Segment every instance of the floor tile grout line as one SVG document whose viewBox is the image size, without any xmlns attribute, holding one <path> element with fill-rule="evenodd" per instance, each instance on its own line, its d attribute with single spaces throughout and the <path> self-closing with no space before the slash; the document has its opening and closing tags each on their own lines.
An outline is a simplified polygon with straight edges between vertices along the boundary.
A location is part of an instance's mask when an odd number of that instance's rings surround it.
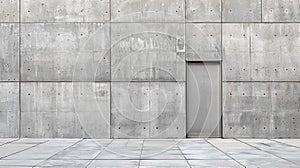
<svg viewBox="0 0 300 168">
<path fill-rule="evenodd" d="M 220 23 L 227 24 L 268 24 L 299 24 L 300 22 L 300 21 L 293 22 L 291 21 L 280 21 L 268 22 L 262 21 L 264 22 L 258 21 L 254 21 L 246 22 L 248 21 L 236 22 L 232 22 L 226 21 L 228 22 L 220 21 L 210 21 L 212 22 L 206 21 L 191 21 L 187 20 L 189 21 L 174 22 L 176 21 L 170 22 L 171 21 L 163 22 L 154 22 L 156 21 L 148 22 L 119 22 L 103 21 L 85 22 L 66 22 L 68 21 L 62 22 L 42 22 L 44 21 L 36 22 L 28 22 L 20 21 L 21 24 L 95 24 L 102 23 L 107 24 L 105 23 L 120 24 L 161 24 L 182 24 L 186 23 L 188 24 L 192 23 L 207 24 L 211 24 L 209 23 L 216 24 Z M 6 22 L 0 21 L 0 24 L 16 24 L 20 23 L 18 21 L 12 22 Z"/>
<path fill-rule="evenodd" d="M 3 146 L 9 144 L 13 142 L 16 142 L 20 140 L 20 138 L 18 138 L 13 140 L 12 140 L 4 143 L 0 145 L 1 146 Z"/>
<path fill-rule="evenodd" d="M 240 162 L 225 152 L 210 142 L 206 139 L 204 139 L 205 141 L 216 149 L 224 154 L 232 160 L 234 161 L 245 168 L 247 167 Z"/>
<path fill-rule="evenodd" d="M 293 145 L 283 142 L 272 139 L 268 139 L 271 141 L 276 142 L 280 144 L 287 145 L 285 146 L 293 147 L 299 149 L 300 149 L 300 147 Z"/>
<path fill-rule="evenodd" d="M 51 156 L 44 160 L 40 162 L 33 166 L 33 168 L 46 161 L 49 160 L 56 155 L 61 152 L 79 143 L 83 141 L 85 139 L 81 139 L 72 144 L 63 149 L 58 152 L 57 152 Z M 51 141 L 50 139 L 49 141 Z"/>
<path fill-rule="evenodd" d="M 50 159 L 52 160 L 59 161 L 66 160 L 71 161 L 75 160 L 90 161 L 106 160 L 137 160 L 139 159 L 133 158 L 127 158 L 129 159 L 125 158 L 127 159 L 118 158 L 114 159 L 115 158 L 108 158 L 106 159 Z M 226 161 L 232 161 L 232 159 L 228 158 L 230 159 L 186 159 L 189 160 L 194 160 L 209 161 L 221 160 Z M 149 159 L 145 158 L 147 159 L 141 159 L 144 160 L 186 160 L 184 159 L 158 159 L 154 158 L 156 159 L 148 158 Z M 20 159 L 4 159 L 7 160 L 22 160 Z M 29 159 L 32 160 L 41 160 L 39 159 Z"/>
<path fill-rule="evenodd" d="M 111 140 L 108 145 L 107 145 L 95 156 L 92 160 L 88 159 L 85 160 L 90 160 L 86 166 L 85 167 L 87 168 L 94 160 L 98 160 L 97 157 L 104 151 L 105 151 L 106 148 L 111 144 L 112 144 L 112 143 L 114 139 L 111 139 Z"/>
<path fill-rule="evenodd" d="M 140 155 L 139 159 L 138 168 L 139 168 L 141 163 L 143 151 L 144 143 L 145 143 L 145 139 L 143 139 L 143 143 L 142 143 Z"/>
<path fill-rule="evenodd" d="M 38 146 L 45 143 L 49 141 L 50 140 L 46 141 L 43 142 L 39 143 L 38 143 L 34 145 L 24 149 L 10 154 L 2 157 L 0 157 L 0 161 L 2 159 L 4 159 L 10 156 L 23 152 Z"/>
<path fill-rule="evenodd" d="M 189 168 L 193 168 L 192 167 L 186 157 L 183 152 L 179 146 L 177 142 L 176 141 L 176 145 L 177 147 L 180 151 L 182 155 L 187 163 L 189 167 Z M 179 140 L 179 142 L 180 142 L 180 141 Z"/>
<path fill-rule="evenodd" d="M 264 150 L 260 148 L 250 144 L 246 142 L 241 141 L 243 140 L 235 139 L 236 140 L 247 145 L 252 147 L 260 151 L 262 151 L 276 157 L 289 162 L 294 164 L 295 165 L 300 166 L 300 164 L 289 160 L 285 158 L 279 156 L 268 151 Z"/>
</svg>

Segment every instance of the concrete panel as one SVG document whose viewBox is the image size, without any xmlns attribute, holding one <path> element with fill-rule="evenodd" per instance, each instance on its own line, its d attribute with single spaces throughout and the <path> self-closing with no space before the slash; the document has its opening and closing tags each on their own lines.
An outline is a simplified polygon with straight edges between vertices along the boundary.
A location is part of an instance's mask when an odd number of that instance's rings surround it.
<svg viewBox="0 0 300 168">
<path fill-rule="evenodd" d="M 187 22 L 221 22 L 221 0 L 186 0 L 186 18 Z"/>
<path fill-rule="evenodd" d="M 111 85 L 111 92 L 112 90 L 111 97 L 111 138 L 145 138 L 149 137 L 149 121 L 150 117 L 149 112 L 149 82 L 112 82 Z"/>
<path fill-rule="evenodd" d="M 264 0 L 262 9 L 263 11 L 263 22 L 299 22 L 300 20 L 300 10 L 299 5 L 300 7 L 300 1 L 298 0 Z"/>
<path fill-rule="evenodd" d="M 222 27 L 223 34 L 223 46 L 222 44 L 223 50 L 223 81 L 249 81 L 250 79 L 250 71 L 251 73 L 250 66 L 250 29 L 248 24 L 223 24 L 223 29 Z"/>
<path fill-rule="evenodd" d="M 109 0 L 63 0 L 65 1 L 57 0 L 21 0 L 22 14 L 22 21 L 25 22 L 100 22 L 109 21 L 110 17 L 110 7 Z"/>
<path fill-rule="evenodd" d="M 19 66 L 18 62 L 19 58 L 19 36 L 18 38 L 19 32 L 19 28 L 18 24 L 7 24 L 3 23 L 1 24 L 0 25 L 0 61 L 0 81 L 18 81 L 19 79 Z"/>
<path fill-rule="evenodd" d="M 222 0 L 222 21 L 225 22 L 261 22 L 261 0 Z"/>
<path fill-rule="evenodd" d="M 112 63 L 111 67 L 112 71 L 112 81 L 147 81 L 151 80 L 160 81 L 185 81 L 185 61 L 184 35 L 184 24 L 173 24 L 151 23 L 112 23 L 112 52 Z"/>
<path fill-rule="evenodd" d="M 237 82 L 237 83 L 228 82 L 223 84 L 224 88 L 223 89 L 223 136 L 227 138 L 234 137 L 265 137 L 270 136 L 271 128 L 270 114 L 272 113 L 270 88 L 268 84 L 262 83 L 263 84 Z"/>
<path fill-rule="evenodd" d="M 185 81 L 185 71 L 186 66 L 185 57 L 185 53 L 178 53 L 170 51 L 159 51 L 161 52 L 156 52 L 152 54 L 151 53 L 150 72 L 150 80 L 153 81 Z"/>
<path fill-rule="evenodd" d="M 190 24 L 186 24 L 186 51 L 187 49 L 186 59 L 189 61 L 198 61 L 217 60 L 221 60 L 221 24 L 193 23 L 188 23 Z"/>
<path fill-rule="evenodd" d="M 18 22 L 19 20 L 19 0 L 6 0 L 4 1 L 0 1 L 0 22 Z"/>
<path fill-rule="evenodd" d="M 250 112 L 249 113 L 245 112 L 241 113 L 235 112 L 226 112 L 226 114 L 224 114 L 223 121 L 224 125 L 223 126 L 223 136 L 226 138 L 257 138 L 272 137 L 271 133 L 273 129 L 271 122 L 271 117 L 270 113 Z"/>
<path fill-rule="evenodd" d="M 110 78 L 110 55 L 109 50 L 110 42 L 109 23 L 57 23 L 51 24 L 36 23 L 34 24 L 22 24 L 22 42 L 21 46 L 22 62 L 22 80 L 29 81 L 108 81 Z"/>
<path fill-rule="evenodd" d="M 256 112 L 246 113 L 228 112 L 224 117 L 224 128 L 223 126 L 224 137 L 229 138 L 239 138 L 237 137 L 246 138 L 263 138 L 267 137 L 284 138 L 299 138 L 299 127 L 300 123 L 299 122 L 299 114 L 295 113 L 272 113 L 274 114 L 266 113 L 262 113 Z"/>
<path fill-rule="evenodd" d="M 58 83 L 52 82 L 45 82 L 41 83 L 31 82 L 27 82 L 21 84 L 22 90 L 21 94 L 22 124 L 21 122 L 22 130 L 22 137 L 62 138 L 87 137 L 96 138 L 109 138 L 109 127 L 110 113 L 109 109 L 110 105 L 109 83 L 92 83 L 88 82 L 70 83 L 62 82 Z"/>
<path fill-rule="evenodd" d="M 223 110 L 224 136 L 228 138 L 231 137 L 297 137 L 299 134 L 299 129 L 300 125 L 298 119 L 300 117 L 299 113 L 300 87 L 299 83 L 278 82 L 258 83 L 228 82 L 223 84 L 223 102 L 224 100 Z"/>
<path fill-rule="evenodd" d="M 111 137 L 114 138 L 182 138 L 186 136 L 186 125 L 185 102 L 185 82 L 151 82 L 149 85 L 149 82 L 112 82 L 112 102 L 111 125 Z"/>
<path fill-rule="evenodd" d="M 9 137 L 18 137 L 19 131 L 19 86 L 17 82 L 12 83 L 8 82 L 4 82 L 6 83 L 0 83 L 0 88 L 1 86 L 0 93 L 0 137 L 4 138 Z"/>
<path fill-rule="evenodd" d="M 300 43 L 300 28 L 299 24 L 256 24 L 251 26 L 251 34 L 252 38 L 251 49 L 251 55 L 252 79 L 260 81 L 300 81 L 300 61 L 299 56 L 300 48 L 296 45 Z"/>
<path fill-rule="evenodd" d="M 114 22 L 185 22 L 185 0 L 158 0 L 154 1 L 144 0 L 126 0 L 128 1 L 120 0 L 111 0 L 111 21 Z"/>
<path fill-rule="evenodd" d="M 185 82 L 151 82 L 150 85 L 150 138 L 186 138 L 186 111 L 185 86 Z"/>
</svg>

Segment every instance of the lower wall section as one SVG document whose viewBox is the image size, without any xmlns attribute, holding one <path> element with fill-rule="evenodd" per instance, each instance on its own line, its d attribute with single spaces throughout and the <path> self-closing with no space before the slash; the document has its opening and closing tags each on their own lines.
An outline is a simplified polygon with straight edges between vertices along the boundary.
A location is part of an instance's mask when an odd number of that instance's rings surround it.
<svg viewBox="0 0 300 168">
<path fill-rule="evenodd" d="M 111 123 L 111 137 L 114 138 L 182 138 L 186 136 L 186 122 L 185 99 L 185 82 L 113 82 L 111 88 L 112 92 Z"/>
<path fill-rule="evenodd" d="M 110 128 L 109 124 L 110 118 L 110 83 L 73 82 L 62 82 L 58 83 L 54 82 L 43 82 L 39 83 L 35 82 L 26 82 L 21 84 L 21 137 L 31 137 L 64 138 L 110 138 Z"/>
<path fill-rule="evenodd" d="M 21 82 L 21 116 L 19 122 L 19 82 L 0 82 L 0 101 L 0 137 L 22 137 L 55 138 L 184 138 L 186 134 L 186 125 L 185 82 L 61 82 Z M 268 137 L 299 138 L 300 132 L 300 82 L 223 82 L 223 136 L 226 138 L 253 137 L 251 138 Z M 21 133 L 18 128 L 21 122 Z"/>
<path fill-rule="evenodd" d="M 18 82 L 1 82 L 0 85 L 0 133 L 0 137 L 18 137 L 19 131 L 19 86 Z"/>
<path fill-rule="evenodd" d="M 185 82 L 85 82 L 21 82 L 21 137 L 56 138 L 185 138 L 186 134 L 186 127 Z M 16 98 L 10 108 L 15 107 L 13 116 L 18 120 L 18 94 L 16 93 Z M 15 129 L 16 135 L 7 133 L 1 136 L 18 136 L 18 125 L 10 127 Z M 17 82 L 14 88 L 9 89 L 16 91 L 18 90 Z M 9 126 L 11 121 L 4 121 Z M 6 130 L 10 130 L 5 127 L 0 127 Z M 11 99 L 13 96 L 6 96 Z M 16 124 L 19 122 L 11 122 Z M 6 88 L 11 87 L 7 85 Z M 110 89 L 112 92 L 110 96 Z"/>
<path fill-rule="evenodd" d="M 236 138 L 241 137 L 290 137 L 299 137 L 300 133 L 300 82 L 223 82 L 223 127 L 224 137 L 228 138 L 232 137 Z"/>
</svg>

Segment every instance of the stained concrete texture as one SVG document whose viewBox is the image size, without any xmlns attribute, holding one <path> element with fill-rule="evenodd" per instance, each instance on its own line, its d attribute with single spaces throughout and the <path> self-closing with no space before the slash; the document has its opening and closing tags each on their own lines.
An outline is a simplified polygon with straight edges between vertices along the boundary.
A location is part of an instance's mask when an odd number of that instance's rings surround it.
<svg viewBox="0 0 300 168">
<path fill-rule="evenodd" d="M 19 0 L 3 0 L 5 1 L 0 1 L 0 22 L 18 22 L 19 20 Z"/>
<path fill-rule="evenodd" d="M 0 81 L 18 81 L 19 79 L 19 26 L 18 24 L 10 23 L 1 23 L 0 26 L 0 67 L 1 71 L 0 76 Z"/>
<path fill-rule="evenodd" d="M 202 23 L 187 23 L 186 26 L 186 60 L 189 61 L 204 61 L 221 60 L 221 24 L 216 23 L 212 24 Z"/>
<path fill-rule="evenodd" d="M 300 1 L 298 0 L 264 0 L 263 2 L 262 11 L 263 9 L 263 14 L 262 18 L 263 22 L 299 22 L 300 20 L 300 10 L 299 5 L 300 7 Z"/>
<path fill-rule="evenodd" d="M 126 167 L 130 168 L 134 167 L 139 168 L 161 167 L 166 168 L 172 167 L 189 168 L 198 168 L 203 167 L 207 168 L 222 167 L 228 168 L 257 167 L 275 168 L 286 167 L 296 168 L 300 166 L 300 160 L 297 158 L 300 153 L 300 149 L 293 145 L 299 145 L 299 141 L 295 139 L 290 139 L 293 141 L 278 142 L 277 140 L 261 139 L 192 139 L 176 140 L 172 139 L 166 140 L 126 139 L 116 139 L 112 140 L 104 139 L 52 139 L 44 141 L 36 141 L 18 139 L 13 142 L 0 146 L 0 166 L 3 167 L 108 167 Z"/>
<path fill-rule="evenodd" d="M 261 22 L 261 0 L 222 0 L 222 21 L 225 22 Z"/>
<path fill-rule="evenodd" d="M 22 38 L 21 47 L 22 61 L 21 72 L 23 81 L 110 81 L 110 55 L 109 48 L 110 42 L 109 23 L 61 23 L 36 23 L 30 24 L 24 23 L 22 26 Z"/>
<path fill-rule="evenodd" d="M 0 83 L 0 133 L 0 137 L 18 137 L 19 131 L 18 126 L 19 128 L 19 98 L 18 93 L 19 95 L 19 84 L 15 82 L 6 82 L 4 83 Z"/>
<path fill-rule="evenodd" d="M 224 137 L 280 137 L 286 138 L 289 137 L 298 137 L 300 132 L 299 127 L 300 127 L 299 116 L 299 99 L 300 101 L 299 83 L 275 82 L 262 83 L 244 82 L 224 82 L 223 97 L 224 103 L 223 110 L 224 126 L 223 124 Z"/>
<path fill-rule="evenodd" d="M 135 137 L 136 138 L 149 137 L 149 124 L 146 122 L 150 120 L 149 109 L 149 82 L 115 82 L 111 84 L 111 134 L 111 138 L 131 138 Z"/>
<path fill-rule="evenodd" d="M 250 53 L 251 55 L 250 48 L 250 29 L 249 24 L 223 24 L 222 27 L 222 34 L 223 65 L 223 69 L 222 71 L 223 73 L 222 78 L 223 76 L 223 81 L 249 81 L 250 79 Z"/>
<path fill-rule="evenodd" d="M 300 81 L 300 70 L 298 67 L 300 66 L 300 62 L 298 57 L 299 49 L 296 44 L 299 44 L 299 35 L 300 31 L 299 24 L 295 23 L 285 24 L 272 24 L 223 24 L 223 58 L 224 62 L 223 79 L 225 81 Z"/>
<path fill-rule="evenodd" d="M 110 111 L 109 109 L 110 103 L 109 99 L 110 95 L 110 91 L 109 83 L 91 83 L 87 82 L 77 83 L 71 83 L 61 82 L 57 83 L 53 82 L 45 82 L 41 83 L 37 82 L 28 82 L 22 83 L 21 98 L 21 115 L 22 121 L 21 125 L 22 137 L 38 137 L 61 138 L 74 138 L 78 137 L 101 138 L 109 138 L 110 133 L 109 129 Z"/>
<path fill-rule="evenodd" d="M 150 84 L 150 123 L 150 137 L 155 138 L 182 138 L 186 137 L 186 113 L 185 82 L 168 82 L 170 83 L 164 82 L 154 82 Z"/>
<path fill-rule="evenodd" d="M 174 23 L 169 23 L 165 24 L 159 23 L 146 23 L 142 24 L 138 23 L 111 23 L 111 36 L 112 40 L 111 57 L 112 66 L 111 64 L 112 81 L 181 81 L 185 81 L 185 53 L 184 38 L 185 33 L 184 24 Z"/>
<path fill-rule="evenodd" d="M 300 25 L 296 23 L 290 24 L 257 24 L 251 25 L 251 34 L 252 38 L 251 45 L 251 59 L 252 79 L 260 81 L 300 81 L 300 61 L 298 53 L 300 52 L 300 49 L 297 44 L 299 44 L 300 40 Z"/>
<path fill-rule="evenodd" d="M 57 0 L 22 0 L 21 3 L 22 10 L 21 16 L 22 14 L 22 21 L 25 22 L 100 22 L 109 21 L 110 17 L 110 0 L 100 0 L 102 1 L 94 0 L 63 0 L 65 1 Z"/>
<path fill-rule="evenodd" d="M 185 109 L 185 83 L 183 82 L 176 83 L 176 82 L 112 82 L 111 113 L 111 137 L 114 138 L 181 138 L 186 136 Z"/>
<path fill-rule="evenodd" d="M 162 1 L 136 0 L 125 1 L 123 0 L 111 0 L 111 21 L 114 22 L 185 22 L 185 0 L 166 0 Z"/>
<path fill-rule="evenodd" d="M 221 0 L 186 0 L 186 21 L 189 22 L 221 22 Z"/>
</svg>

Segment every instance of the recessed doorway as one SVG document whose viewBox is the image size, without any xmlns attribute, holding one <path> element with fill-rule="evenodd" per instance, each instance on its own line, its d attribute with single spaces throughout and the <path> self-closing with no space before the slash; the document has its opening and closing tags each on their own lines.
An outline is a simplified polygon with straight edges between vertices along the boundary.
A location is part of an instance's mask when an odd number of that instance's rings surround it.
<svg viewBox="0 0 300 168">
<path fill-rule="evenodd" d="M 221 137 L 221 73 L 220 62 L 188 62 L 187 65 L 187 137 Z"/>
</svg>

